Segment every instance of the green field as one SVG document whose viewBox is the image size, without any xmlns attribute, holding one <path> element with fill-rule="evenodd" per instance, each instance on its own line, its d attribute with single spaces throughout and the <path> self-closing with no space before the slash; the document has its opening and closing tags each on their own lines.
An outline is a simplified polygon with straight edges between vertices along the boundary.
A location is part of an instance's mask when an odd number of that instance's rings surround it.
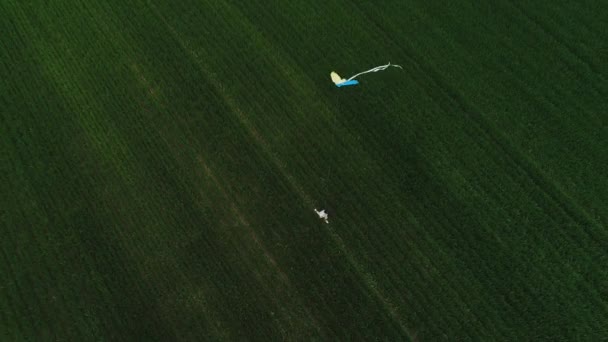
<svg viewBox="0 0 608 342">
<path fill-rule="evenodd" d="M 509 0 L 440 2 L 417 0 L 238 1 L 234 0 L 32 1 L 2 0 L 0 12 L 0 341 L 186 340 L 467 341 L 607 340 L 608 336 L 608 3 L 599 0 L 518 2 Z M 390 61 L 404 67 L 362 76 L 357 87 L 336 88 L 328 76 L 333 69 L 345 77 Z M 313 208 L 329 209 L 329 225 L 318 219 Z"/>
</svg>

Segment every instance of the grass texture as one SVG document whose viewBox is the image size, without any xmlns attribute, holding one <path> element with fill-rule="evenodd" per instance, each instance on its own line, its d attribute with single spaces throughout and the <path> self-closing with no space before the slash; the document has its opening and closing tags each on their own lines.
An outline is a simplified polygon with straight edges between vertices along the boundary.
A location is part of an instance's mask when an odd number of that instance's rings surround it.
<svg viewBox="0 0 608 342">
<path fill-rule="evenodd" d="M 601 1 L 472 2 L 384 1 L 238 1 L 234 0 L 32 1 L 0 1 L 0 331 L 1 340 L 411 340 L 429 341 L 452 340 L 603 340 L 608 334 L 608 7 Z M 362 76 L 358 87 L 336 88 L 328 77 L 331 70 L 347 76 L 390 61 L 404 67 Z M 330 225 L 317 218 L 312 208 L 328 208 Z"/>
</svg>

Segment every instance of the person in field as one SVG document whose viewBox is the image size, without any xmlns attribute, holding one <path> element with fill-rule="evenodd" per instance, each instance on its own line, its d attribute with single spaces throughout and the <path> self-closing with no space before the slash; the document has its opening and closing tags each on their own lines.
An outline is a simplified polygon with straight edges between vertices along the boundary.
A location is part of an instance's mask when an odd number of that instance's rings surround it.
<svg viewBox="0 0 608 342">
<path fill-rule="evenodd" d="M 329 223 L 328 220 L 328 215 L 323 208 L 321 211 L 319 211 L 315 208 L 314 210 L 319 217 L 319 218 L 324 219 L 325 223 Z"/>
</svg>

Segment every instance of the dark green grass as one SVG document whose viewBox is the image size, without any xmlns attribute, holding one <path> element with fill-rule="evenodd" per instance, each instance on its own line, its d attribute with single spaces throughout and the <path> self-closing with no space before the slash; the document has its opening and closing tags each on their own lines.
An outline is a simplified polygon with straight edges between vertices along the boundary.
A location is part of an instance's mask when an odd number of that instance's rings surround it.
<svg viewBox="0 0 608 342">
<path fill-rule="evenodd" d="M 145 0 L 131 2 L 46 4 L 41 2 L 4 1 L 0 6 L 1 171 L 0 337 L 4 339 L 253 340 L 440 340 L 599 340 L 608 336 L 608 231 L 607 122 L 606 13 L 599 2 L 521 5 L 507 1 L 492 4 L 429 5 L 421 1 L 383 3 L 328 1 L 316 3 Z M 359 87 L 338 89 L 328 80 L 331 69 L 345 76 L 391 60 L 404 67 L 362 77 Z M 313 207 L 331 209 L 329 226 L 316 219 Z"/>
</svg>

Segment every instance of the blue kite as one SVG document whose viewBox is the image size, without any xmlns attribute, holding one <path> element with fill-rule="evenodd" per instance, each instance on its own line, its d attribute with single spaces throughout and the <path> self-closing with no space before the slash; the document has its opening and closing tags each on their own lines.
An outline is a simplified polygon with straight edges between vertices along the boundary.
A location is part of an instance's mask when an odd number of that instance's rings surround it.
<svg viewBox="0 0 608 342">
<path fill-rule="evenodd" d="M 355 78 L 363 74 L 380 71 L 384 70 L 391 66 L 396 67 L 403 69 L 400 65 L 394 65 L 389 62 L 387 65 L 382 65 L 363 72 L 357 74 L 347 79 L 341 78 L 336 72 L 332 71 L 330 74 L 331 79 L 337 87 L 350 86 L 354 85 L 358 85 L 359 83 Z"/>
</svg>

